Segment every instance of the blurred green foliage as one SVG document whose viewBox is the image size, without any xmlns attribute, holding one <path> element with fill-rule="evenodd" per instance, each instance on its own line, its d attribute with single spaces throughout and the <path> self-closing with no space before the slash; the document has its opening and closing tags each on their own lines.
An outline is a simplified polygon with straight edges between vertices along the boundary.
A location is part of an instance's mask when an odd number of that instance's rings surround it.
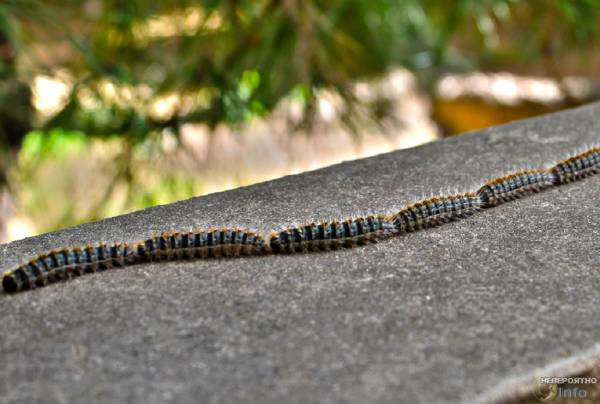
<svg viewBox="0 0 600 404">
<path fill-rule="evenodd" d="M 84 146 L 88 143 L 88 139 L 84 133 L 75 131 L 67 131 L 57 128 L 45 132 L 38 130 L 30 132 L 24 139 L 20 153 L 20 157 L 23 163 L 35 162 L 42 158 L 62 159 L 73 153 L 80 152 Z"/>
<path fill-rule="evenodd" d="M 165 165 L 164 135 L 178 138 L 182 124 L 201 123 L 214 130 L 219 124 L 242 125 L 271 112 L 286 97 L 301 105 L 302 125 L 312 123 L 318 94 L 324 90 L 339 95 L 344 104 L 341 120 L 359 132 L 365 116 L 375 122 L 385 115 L 385 103 L 357 98 L 354 83 L 379 77 L 399 66 L 412 70 L 422 91 L 431 95 L 435 81 L 444 73 L 474 70 L 499 70 L 555 76 L 570 74 L 597 75 L 599 63 L 600 0 L 146 0 L 1 0 L 0 5 L 0 189 L 7 176 L 20 213 L 34 221 L 37 231 L 46 231 L 203 193 L 206 179 Z M 30 87 L 40 75 L 59 78 L 67 84 L 68 94 L 60 108 L 49 116 L 33 113 Z"/>
<path fill-rule="evenodd" d="M 238 124 L 268 113 L 285 96 L 302 93 L 307 120 L 316 94 L 323 87 L 336 90 L 350 106 L 358 101 L 348 89 L 353 81 L 383 74 L 393 66 L 401 65 L 416 71 L 425 89 L 443 72 L 468 69 L 551 62 L 579 47 L 590 48 L 600 31 L 600 2 L 596 0 L 402 0 L 287 0 L 181 0 L 171 1 L 149 0 L 101 0 L 69 1 L 6 0 L 0 4 L 0 29 L 10 33 L 11 42 L 24 56 L 20 76 L 29 79 L 40 73 L 52 74 L 59 68 L 74 80 L 73 91 L 63 109 L 45 123 L 44 127 L 62 127 L 79 130 L 91 135 L 122 134 L 135 141 L 143 139 L 152 131 L 170 127 L 176 134 L 181 123 L 202 122 L 214 127 L 220 123 Z M 175 107 L 169 116 L 154 116 L 147 111 L 151 100 L 173 93 L 189 97 L 189 103 Z M 130 89 L 129 97 L 108 97 L 101 89 L 107 82 Z M 350 107 L 346 119 L 355 117 Z"/>
<path fill-rule="evenodd" d="M 149 139 L 145 142 L 132 145 L 126 138 L 115 136 L 96 139 L 78 131 L 72 131 L 57 128 L 47 131 L 31 131 L 24 137 L 17 164 L 9 173 L 12 184 L 22 184 L 14 188 L 19 204 L 19 211 L 35 221 L 35 229 L 41 232 L 102 218 L 133 210 L 166 203 L 202 192 L 203 180 L 169 168 L 163 161 L 164 155 L 157 143 L 157 139 Z"/>
</svg>

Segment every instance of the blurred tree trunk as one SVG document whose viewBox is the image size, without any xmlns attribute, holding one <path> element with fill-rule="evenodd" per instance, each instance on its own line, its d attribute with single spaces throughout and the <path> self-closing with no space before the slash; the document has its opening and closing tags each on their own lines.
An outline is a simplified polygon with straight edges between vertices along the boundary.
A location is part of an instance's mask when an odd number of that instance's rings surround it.
<svg viewBox="0 0 600 404">
<path fill-rule="evenodd" d="M 15 158 L 23 138 L 31 128 L 32 106 L 31 91 L 28 85 L 18 79 L 15 66 L 16 52 L 9 34 L 9 27 L 7 19 L 0 15 L 0 240 L 5 240 L 7 236 L 6 220 L 11 214 L 12 199 L 7 184 L 7 169 Z"/>
<path fill-rule="evenodd" d="M 31 128 L 32 107 L 31 96 L 31 91 L 28 85 L 17 78 L 15 65 L 16 53 L 9 37 L 0 25 L 0 140 L 4 147 L 13 150 L 18 149 L 24 136 Z"/>
</svg>

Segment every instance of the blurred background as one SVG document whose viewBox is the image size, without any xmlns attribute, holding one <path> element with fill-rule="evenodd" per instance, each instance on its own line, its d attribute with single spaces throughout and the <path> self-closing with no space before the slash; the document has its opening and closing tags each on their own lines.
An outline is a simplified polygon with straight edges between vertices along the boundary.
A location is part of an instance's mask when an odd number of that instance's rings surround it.
<svg viewBox="0 0 600 404">
<path fill-rule="evenodd" d="M 1 0 L 0 5 L 0 243 L 151 206 L 218 191 L 414 145 L 471 130 L 591 102 L 600 98 L 600 0 L 336 0 L 130 0 L 45 0 Z"/>
</svg>

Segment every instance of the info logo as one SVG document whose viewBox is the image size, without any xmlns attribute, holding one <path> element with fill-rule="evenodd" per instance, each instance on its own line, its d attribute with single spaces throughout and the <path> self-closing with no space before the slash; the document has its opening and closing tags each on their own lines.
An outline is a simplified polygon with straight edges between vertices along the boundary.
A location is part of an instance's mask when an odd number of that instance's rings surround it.
<svg viewBox="0 0 600 404">
<path fill-rule="evenodd" d="M 554 383 L 555 384 L 547 384 L 539 383 L 537 389 L 533 392 L 533 396 L 538 400 L 542 402 L 546 402 L 552 400 L 556 398 L 558 394 L 558 385 Z"/>
<path fill-rule="evenodd" d="M 539 380 L 538 386 L 533 393 L 533 395 L 538 401 L 547 402 L 555 399 L 578 400 L 584 400 L 588 398 L 591 393 L 586 389 L 586 385 L 595 385 L 599 380 L 595 377 L 541 377 Z"/>
</svg>

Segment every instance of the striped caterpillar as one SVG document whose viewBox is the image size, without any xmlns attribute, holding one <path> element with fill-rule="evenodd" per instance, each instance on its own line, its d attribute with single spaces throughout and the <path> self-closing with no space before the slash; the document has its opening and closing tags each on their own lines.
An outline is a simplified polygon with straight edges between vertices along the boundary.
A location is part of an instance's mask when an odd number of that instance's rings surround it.
<svg viewBox="0 0 600 404">
<path fill-rule="evenodd" d="M 271 234 L 268 240 L 258 233 L 239 229 L 215 229 L 206 231 L 168 232 L 134 243 L 99 244 L 51 251 L 43 254 L 4 273 L 2 283 L 5 292 L 10 293 L 31 289 L 80 275 L 143 262 L 182 259 L 232 257 L 256 255 L 298 253 L 351 247 L 377 241 L 391 235 L 414 231 L 469 216 L 483 208 L 489 208 L 551 186 L 565 184 L 600 172 L 600 147 L 595 147 L 558 163 L 549 169 L 529 170 L 521 171 L 488 181 L 478 191 L 444 196 L 435 196 L 406 206 L 393 215 L 376 215 L 295 226 Z"/>
<path fill-rule="evenodd" d="M 267 248 L 262 237 L 254 232 L 238 229 L 217 229 L 212 230 L 182 233 L 176 232 L 167 232 L 139 243 L 135 247 L 135 255 L 140 262 L 193 258 L 209 258 L 232 257 L 252 255 L 257 255 L 265 252 Z"/>
<path fill-rule="evenodd" d="M 232 257 L 265 253 L 268 248 L 259 234 L 239 229 L 221 229 L 217 230 L 186 232 L 187 233 L 169 232 L 133 244 L 123 243 L 116 243 L 109 246 L 104 243 L 78 248 L 55 250 L 20 265 L 15 269 L 4 273 L 2 283 L 4 291 L 11 293 L 43 286 L 75 276 L 143 262 L 191 258 L 207 258 Z"/>
<path fill-rule="evenodd" d="M 489 207 L 518 198 L 526 194 L 539 191 L 552 185 L 552 175 L 544 170 L 526 170 L 491 180 L 484 184 L 477 192 L 477 194 L 481 200 L 483 206 Z"/>
<path fill-rule="evenodd" d="M 588 176 L 600 172 L 600 147 L 595 147 L 558 163 L 550 169 L 550 174 L 555 184 L 562 184 L 574 181 Z"/>
<path fill-rule="evenodd" d="M 437 196 L 408 205 L 392 216 L 392 222 L 398 231 L 403 232 L 409 232 L 437 225 L 464 217 L 474 213 L 481 208 L 482 202 L 476 193 L 464 193 L 455 195 L 441 196 Z"/>
<path fill-rule="evenodd" d="M 392 223 L 383 215 L 370 215 L 365 218 L 361 217 L 340 221 L 322 222 L 318 224 L 312 223 L 301 226 L 294 226 L 279 232 L 272 232 L 269 242 L 270 250 L 274 253 L 288 253 L 336 249 L 340 247 L 350 248 L 354 245 L 363 245 L 377 240 L 393 233 L 395 229 Z"/>
</svg>

